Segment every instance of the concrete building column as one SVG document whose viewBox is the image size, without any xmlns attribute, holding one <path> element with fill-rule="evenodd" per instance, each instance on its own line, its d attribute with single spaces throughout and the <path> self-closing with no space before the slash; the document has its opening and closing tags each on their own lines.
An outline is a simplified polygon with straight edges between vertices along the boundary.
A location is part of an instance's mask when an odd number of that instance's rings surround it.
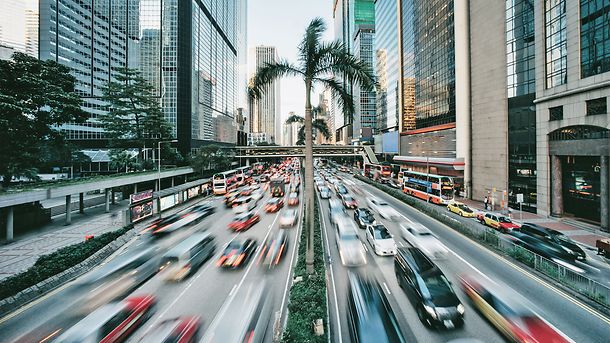
<svg viewBox="0 0 610 343">
<path fill-rule="evenodd" d="M 72 206 L 71 208 L 72 203 L 71 199 L 71 195 L 66 195 L 65 206 L 65 225 L 69 225 L 71 224 L 71 220 Z"/>
<path fill-rule="evenodd" d="M 465 0 L 454 0 L 455 44 L 455 83 L 461 87 L 456 87 L 455 92 L 456 138 L 456 158 L 464 162 L 463 180 L 464 189 L 466 198 L 472 198 L 472 192 L 471 139 L 471 111 L 470 46 L 470 34 L 469 27 L 470 23 L 469 10 L 469 1 Z"/>
<path fill-rule="evenodd" d="M 110 189 L 106 188 L 105 191 L 105 212 L 108 213 L 110 212 L 110 196 L 111 194 Z"/>
<path fill-rule="evenodd" d="M 79 193 L 79 213 L 82 214 L 84 213 L 84 193 Z"/>
<path fill-rule="evenodd" d="M 563 213 L 563 203 L 562 180 L 562 172 L 561 157 L 556 155 L 552 155 L 551 158 L 551 216 L 561 216 Z"/>
<path fill-rule="evenodd" d="M 115 191 L 113 187 L 111 190 L 111 204 L 114 204 L 112 205 L 116 204 L 115 197 Z"/>
<path fill-rule="evenodd" d="M 6 240 L 8 241 L 12 241 L 14 237 L 14 211 L 12 206 L 7 208 L 6 230 Z"/>
<path fill-rule="evenodd" d="M 250 166 L 250 159 L 248 158 L 246 158 L 245 164 L 246 166 Z"/>
<path fill-rule="evenodd" d="M 135 195 L 138 191 L 138 185 L 136 182 L 134 185 L 134 193 Z"/>
<path fill-rule="evenodd" d="M 609 173 L 608 168 L 608 156 L 601 156 L 600 159 L 600 215 L 601 229 L 604 231 L 608 231 L 609 225 L 609 205 L 610 201 L 609 196 L 610 195 L 609 188 L 609 182 L 608 177 Z"/>
<path fill-rule="evenodd" d="M 171 186 L 173 189 L 175 182 L 175 178 L 173 177 L 171 177 Z"/>
</svg>

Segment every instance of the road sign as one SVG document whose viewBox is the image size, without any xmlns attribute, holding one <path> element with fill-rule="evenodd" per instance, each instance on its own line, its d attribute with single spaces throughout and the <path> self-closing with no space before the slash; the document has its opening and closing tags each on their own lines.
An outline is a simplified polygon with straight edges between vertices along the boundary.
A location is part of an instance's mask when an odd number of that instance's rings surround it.
<svg viewBox="0 0 610 343">
<path fill-rule="evenodd" d="M 516 195 L 517 201 L 517 203 L 523 203 L 524 197 L 523 199 L 523 195 L 524 194 L 520 193 Z"/>
</svg>

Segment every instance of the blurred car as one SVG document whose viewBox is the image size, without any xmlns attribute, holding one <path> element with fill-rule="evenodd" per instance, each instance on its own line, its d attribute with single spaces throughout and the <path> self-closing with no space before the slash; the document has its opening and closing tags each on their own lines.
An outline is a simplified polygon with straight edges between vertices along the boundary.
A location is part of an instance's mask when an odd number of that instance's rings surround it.
<svg viewBox="0 0 610 343">
<path fill-rule="evenodd" d="M 245 266 L 250 260 L 254 254 L 257 247 L 257 243 L 255 239 L 247 238 L 242 242 L 234 240 L 227 244 L 217 262 L 217 266 L 225 268 L 239 268 Z"/>
<path fill-rule="evenodd" d="M 356 200 L 351 196 L 347 194 L 346 194 L 342 196 L 341 201 L 345 208 L 352 209 L 356 209 L 358 206 L 358 204 Z"/>
<path fill-rule="evenodd" d="M 290 227 L 294 226 L 297 222 L 297 213 L 298 213 L 297 209 L 290 208 L 285 210 L 281 213 L 279 220 L 279 223 L 280 227 Z"/>
<path fill-rule="evenodd" d="M 220 342 L 225 343 L 259 343 L 271 341 L 271 334 L 267 328 L 272 319 L 271 315 L 273 311 L 271 298 L 268 292 L 268 286 L 264 280 L 261 282 L 254 282 L 246 283 L 235 295 L 230 302 L 224 304 L 219 313 L 205 330 L 201 343 L 215 343 Z"/>
<path fill-rule="evenodd" d="M 395 315 L 383 289 L 377 281 L 360 275 L 350 271 L 348 274 L 347 307 L 348 327 L 351 342 L 400 343 L 406 342 Z"/>
<path fill-rule="evenodd" d="M 319 189 L 321 199 L 330 199 L 332 193 L 331 192 L 330 188 L 324 186 Z"/>
<path fill-rule="evenodd" d="M 514 229 L 519 227 L 519 225 L 513 222 L 507 217 L 502 215 L 498 215 L 493 213 L 477 213 L 477 219 L 483 224 L 498 230 L 504 233 L 508 233 Z"/>
<path fill-rule="evenodd" d="M 418 317 L 422 323 L 428 327 L 441 327 L 449 329 L 460 327 L 464 324 L 463 318 L 465 309 L 447 279 L 439 268 L 418 248 L 399 248 L 394 260 L 394 267 L 398 283 L 404 291 L 416 310 Z"/>
<path fill-rule="evenodd" d="M 224 197 L 225 201 L 230 198 L 236 196 L 234 195 L 239 195 L 240 191 L 236 190 L 238 189 L 232 189 L 234 190 L 229 190 L 228 192 L 224 194 Z"/>
<path fill-rule="evenodd" d="M 473 218 L 476 217 L 476 212 L 466 205 L 462 203 L 456 201 L 452 201 L 447 205 L 447 209 L 451 212 L 455 213 L 463 217 L 469 218 Z"/>
<path fill-rule="evenodd" d="M 264 183 L 264 182 L 268 182 L 269 180 L 269 176 L 270 178 L 269 174 L 265 174 L 267 173 L 264 174 L 259 177 L 259 182 Z"/>
<path fill-rule="evenodd" d="M 391 220 L 400 219 L 400 214 L 396 210 L 385 201 L 374 198 L 367 198 L 367 203 L 369 208 L 373 211 L 377 212 L 382 218 Z"/>
<path fill-rule="evenodd" d="M 338 195 L 341 196 L 348 193 L 348 190 L 346 186 L 340 183 L 335 183 L 335 189 Z"/>
<path fill-rule="evenodd" d="M 166 343 L 170 342 L 181 343 L 193 343 L 198 341 L 200 334 L 200 330 L 202 325 L 200 317 L 196 316 L 184 316 L 180 317 L 163 320 L 150 330 L 138 341 L 142 343 Z"/>
<path fill-rule="evenodd" d="M 331 224 L 336 224 L 336 223 L 339 217 L 340 218 L 344 217 L 349 218 L 344 206 L 343 205 L 339 200 L 335 199 L 330 199 L 329 202 L 329 207 Z"/>
<path fill-rule="evenodd" d="M 260 221 L 260 216 L 252 211 L 248 211 L 250 212 L 239 213 L 229 225 L 229 228 L 235 231 L 244 231 L 252 227 L 252 226 Z"/>
<path fill-rule="evenodd" d="M 317 187 L 319 191 L 324 187 L 326 187 L 326 185 L 324 181 L 320 180 L 321 181 L 316 181 L 316 187 Z"/>
<path fill-rule="evenodd" d="M 462 289 L 482 315 L 504 335 L 508 340 L 516 342 L 562 343 L 571 341 L 557 331 L 527 306 L 520 301 L 518 295 L 511 292 L 492 282 L 478 278 L 462 276 L 460 282 Z"/>
<path fill-rule="evenodd" d="M 367 262 L 365 249 L 358 236 L 356 224 L 348 218 L 343 218 L 338 221 L 336 231 L 336 242 L 342 264 L 345 266 L 357 266 L 366 264 Z"/>
<path fill-rule="evenodd" d="M 252 198 L 253 197 L 247 196 L 240 196 L 240 197 L 234 200 L 232 204 L 232 208 L 233 212 L 237 213 L 241 213 L 249 211 L 253 209 L 256 205 L 257 201 Z"/>
<path fill-rule="evenodd" d="M 269 237 L 263 246 L 260 253 L 258 263 L 270 269 L 274 268 L 280 263 L 288 248 L 288 241 L 287 236 L 284 230 L 279 230 L 271 237 Z"/>
<path fill-rule="evenodd" d="M 159 270 L 163 273 L 165 279 L 169 281 L 179 281 L 191 275 L 206 261 L 212 257 L 216 249 L 216 245 L 214 236 L 207 232 L 198 232 L 189 236 L 165 253 L 161 258 Z"/>
<path fill-rule="evenodd" d="M 271 213 L 279 211 L 284 205 L 284 202 L 282 198 L 273 197 L 265 205 L 265 210 L 267 213 Z"/>
<path fill-rule="evenodd" d="M 427 228 L 421 224 L 417 223 L 401 223 L 400 228 L 404 239 L 410 243 L 411 245 L 420 249 L 428 256 L 432 258 L 445 258 L 448 254 L 448 250 L 444 244 Z"/>
<path fill-rule="evenodd" d="M 288 201 L 287 201 L 289 206 L 297 206 L 299 203 L 299 198 L 298 193 L 294 192 L 292 193 L 290 193 L 288 197 Z"/>
<path fill-rule="evenodd" d="M 136 296 L 129 297 L 120 302 L 108 304 L 99 308 L 88 315 L 66 331 L 55 340 L 55 342 L 69 343 L 110 342 L 121 342 L 127 339 L 127 337 L 147 320 L 151 317 L 154 312 L 156 301 L 155 297 L 151 295 Z"/>
<path fill-rule="evenodd" d="M 290 179 L 290 174 L 286 174 L 284 177 L 284 182 L 285 184 L 289 184 L 291 180 Z"/>
<path fill-rule="evenodd" d="M 514 244 L 525 248 L 537 254 L 549 259 L 557 259 L 572 262 L 578 258 L 577 253 L 560 245 L 550 241 L 523 233 L 519 231 L 513 230 L 508 237 Z"/>
<path fill-rule="evenodd" d="M 361 208 L 357 208 L 354 212 L 354 219 L 360 228 L 363 229 L 367 227 L 368 225 L 372 225 L 376 223 L 374 216 L 371 211 L 367 208 L 363 207 L 359 207 Z"/>
<path fill-rule="evenodd" d="M 366 234 L 367 240 L 377 255 L 384 256 L 395 255 L 397 250 L 397 246 L 392 236 L 385 226 L 381 224 L 368 225 L 366 229 Z"/>
<path fill-rule="evenodd" d="M 82 277 L 76 281 L 76 287 L 83 289 L 87 289 L 86 294 L 81 300 L 80 307 L 75 311 L 79 313 L 89 313 L 102 305 L 121 298 L 128 294 L 157 273 L 159 264 L 159 259 L 157 247 L 146 246 L 142 245 L 119 256 Z"/>
<path fill-rule="evenodd" d="M 539 238 L 558 245 L 563 249 L 575 256 L 577 260 L 583 261 L 586 260 L 586 254 L 583 249 L 567 236 L 559 231 L 551 229 L 532 223 L 525 223 L 519 228 L 514 230 L 534 237 Z"/>
<path fill-rule="evenodd" d="M 264 190 L 260 189 L 256 189 L 250 196 L 251 198 L 257 201 L 263 198 L 264 194 Z"/>
<path fill-rule="evenodd" d="M 214 213 L 216 209 L 212 204 L 208 203 L 206 203 L 202 204 L 196 205 L 190 208 L 190 212 L 200 214 L 198 215 L 206 216 L 210 215 Z"/>
<path fill-rule="evenodd" d="M 291 194 L 293 192 L 299 194 L 300 190 L 300 188 L 297 184 L 293 184 L 290 186 L 290 190 Z"/>
<path fill-rule="evenodd" d="M 226 207 L 229 208 L 233 207 L 233 204 L 236 199 L 240 198 L 240 194 L 239 192 L 235 192 L 230 194 L 232 195 L 230 196 L 225 198 L 224 202 Z"/>
</svg>

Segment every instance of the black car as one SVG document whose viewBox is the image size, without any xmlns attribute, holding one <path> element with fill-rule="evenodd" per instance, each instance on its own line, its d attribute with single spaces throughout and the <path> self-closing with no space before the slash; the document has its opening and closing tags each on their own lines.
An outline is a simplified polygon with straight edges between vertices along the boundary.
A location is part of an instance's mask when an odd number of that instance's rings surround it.
<svg viewBox="0 0 610 343">
<path fill-rule="evenodd" d="M 415 308 L 419 318 L 425 326 L 451 329 L 463 326 L 464 307 L 455 293 L 450 283 L 439 268 L 418 248 L 399 248 L 394 260 L 395 273 L 399 284 L 403 289 Z"/>
<path fill-rule="evenodd" d="M 391 342 L 406 342 L 400 329 L 395 315 L 383 290 L 377 281 L 362 276 L 353 272 L 348 272 L 349 286 L 347 297 L 348 328 L 352 342 L 374 342 L 378 343 Z"/>
<path fill-rule="evenodd" d="M 257 242 L 253 239 L 249 238 L 241 242 L 235 240 L 231 241 L 225 248 L 218 261 L 217 262 L 217 266 L 225 268 L 239 268 L 245 266 L 250 260 L 254 254 L 257 247 Z"/>
<path fill-rule="evenodd" d="M 210 204 L 203 204 L 199 205 L 196 205 L 191 208 L 191 212 L 196 213 L 197 213 L 203 216 L 207 216 L 213 214 L 215 211 L 215 207 Z"/>
<path fill-rule="evenodd" d="M 558 244 L 551 241 L 524 233 L 520 231 L 515 231 L 510 233 L 510 237 L 509 237 L 514 244 L 521 246 L 537 254 L 549 259 L 558 259 L 572 262 L 577 259 L 577 254 L 566 248 Z"/>
<path fill-rule="evenodd" d="M 354 212 L 354 219 L 358 225 L 361 229 L 365 229 L 368 225 L 372 225 L 375 221 L 375 219 L 373 214 L 368 208 L 360 207 L 362 208 L 357 208 Z"/>
<path fill-rule="evenodd" d="M 572 252 L 576 259 L 582 261 L 586 260 L 586 254 L 581 247 L 578 246 L 575 242 L 565 235 L 559 231 L 547 228 L 536 224 L 530 223 L 524 223 L 517 231 L 537 238 L 545 240 L 551 243 L 557 244 L 566 249 Z"/>
</svg>

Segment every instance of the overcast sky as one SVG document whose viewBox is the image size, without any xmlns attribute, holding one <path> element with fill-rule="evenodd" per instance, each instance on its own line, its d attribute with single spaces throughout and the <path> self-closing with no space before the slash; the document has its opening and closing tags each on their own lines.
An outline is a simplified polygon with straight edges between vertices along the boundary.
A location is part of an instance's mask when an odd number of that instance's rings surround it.
<svg viewBox="0 0 610 343">
<path fill-rule="evenodd" d="M 287 59 L 295 64 L 297 60 L 297 47 L 309 22 L 316 17 L 320 17 L 324 19 L 327 25 L 327 30 L 325 39 L 329 40 L 333 38 L 332 15 L 332 0 L 248 0 L 248 48 L 260 45 L 276 46 L 280 58 Z M 304 115 L 304 84 L 300 79 L 292 78 L 286 78 L 281 80 L 281 109 L 282 117 L 287 117 L 288 112 L 293 111 L 300 115 Z M 317 105 L 317 94 L 312 94 L 312 105 Z"/>
</svg>

